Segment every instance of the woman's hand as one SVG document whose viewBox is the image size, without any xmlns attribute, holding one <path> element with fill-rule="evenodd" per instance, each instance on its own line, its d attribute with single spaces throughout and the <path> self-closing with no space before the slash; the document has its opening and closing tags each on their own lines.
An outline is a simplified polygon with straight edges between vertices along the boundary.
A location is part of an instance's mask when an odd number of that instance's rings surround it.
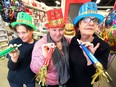
<svg viewBox="0 0 116 87">
<path fill-rule="evenodd" d="M 50 49 L 52 48 L 53 49 L 56 47 L 54 43 L 46 43 L 48 44 L 43 44 L 42 47 L 42 55 L 46 58 Z"/>
<path fill-rule="evenodd" d="M 97 45 L 95 47 L 92 43 L 88 42 L 82 42 L 83 46 L 84 44 L 86 48 L 88 48 L 91 53 L 94 54 L 98 47 L 99 47 L 100 43 L 97 43 Z"/>
<path fill-rule="evenodd" d="M 18 48 L 17 48 L 8 54 L 11 56 L 11 60 L 15 63 L 17 62 L 20 54 L 20 50 L 19 52 Z M 9 46 L 9 47 L 13 47 L 18 45 L 16 44 L 12 45 L 11 43 Z"/>
<path fill-rule="evenodd" d="M 92 43 L 88 42 L 84 42 L 80 40 L 77 39 L 78 42 L 84 45 L 85 45 L 86 49 L 87 47 L 89 51 L 90 51 L 93 55 L 99 46 L 101 44 L 99 43 L 98 42 L 96 46 L 95 47 Z M 92 64 L 92 63 L 84 51 L 83 52 L 83 53 L 87 60 L 87 64 L 88 66 Z"/>
</svg>

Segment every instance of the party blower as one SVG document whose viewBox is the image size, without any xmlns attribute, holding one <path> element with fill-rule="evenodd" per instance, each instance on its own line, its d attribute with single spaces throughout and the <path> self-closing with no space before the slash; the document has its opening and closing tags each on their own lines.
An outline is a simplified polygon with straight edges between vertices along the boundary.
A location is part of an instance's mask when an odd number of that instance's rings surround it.
<svg viewBox="0 0 116 87">
<path fill-rule="evenodd" d="M 9 47 L 0 52 L 0 58 L 1 58 L 7 54 L 11 52 L 17 48 L 21 46 L 21 44 L 11 47 Z"/>
<path fill-rule="evenodd" d="M 46 80 L 47 72 L 50 61 L 52 57 L 52 55 L 54 51 L 53 52 L 54 47 L 55 47 L 53 43 L 51 43 L 52 48 L 49 48 L 49 51 L 47 56 L 44 62 L 42 67 L 40 69 L 36 76 L 36 79 L 35 79 L 38 83 L 39 81 L 39 85 L 40 84 L 43 86 L 47 85 L 46 84 Z"/>
<path fill-rule="evenodd" d="M 91 77 L 93 78 L 91 84 L 93 84 L 97 78 L 98 76 L 99 78 L 99 80 L 103 80 L 103 79 L 109 82 L 113 80 L 112 79 L 108 73 L 107 74 L 107 70 L 106 72 L 104 68 L 103 67 L 103 66 L 91 52 L 81 43 L 80 44 L 80 45 L 90 60 L 95 67 L 96 69 L 96 73 Z"/>
</svg>

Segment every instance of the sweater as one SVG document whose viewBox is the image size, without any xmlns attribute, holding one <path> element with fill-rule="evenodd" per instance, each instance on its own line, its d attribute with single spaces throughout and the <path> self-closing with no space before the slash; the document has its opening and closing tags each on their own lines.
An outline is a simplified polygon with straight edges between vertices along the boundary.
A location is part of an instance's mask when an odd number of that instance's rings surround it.
<svg viewBox="0 0 116 87">
<path fill-rule="evenodd" d="M 34 47 L 32 54 L 32 60 L 30 66 L 32 71 L 36 74 L 38 74 L 39 71 L 43 64 L 45 60 L 45 59 L 42 54 L 42 46 L 43 44 L 47 44 L 47 36 L 43 36 L 39 41 L 37 41 Z M 59 85 L 58 78 L 58 74 L 56 70 L 52 60 L 50 60 L 50 62 L 47 73 L 46 79 L 47 81 L 47 85 Z M 70 38 L 66 38 L 68 42 L 69 44 L 70 42 Z"/>
<path fill-rule="evenodd" d="M 30 68 L 31 56 L 34 44 L 35 44 L 36 40 L 34 40 L 34 43 L 30 44 L 27 43 L 22 41 L 20 38 L 17 38 L 9 42 L 9 44 L 23 44 L 18 48 L 20 51 L 20 53 L 19 58 L 17 63 L 15 63 L 11 60 L 9 55 L 7 55 L 8 60 L 9 58 L 8 65 L 9 70 L 8 73 L 8 81 L 14 83 L 24 84 L 29 83 L 35 80 L 33 80 L 33 79 L 35 75 L 31 70 Z"/>
<path fill-rule="evenodd" d="M 69 57 L 70 63 L 70 78 L 67 84 L 67 87 L 92 87 L 91 83 L 92 79 L 92 77 L 95 73 L 96 69 L 95 68 L 92 64 L 88 66 L 87 65 L 87 61 L 84 55 L 82 50 L 79 46 L 78 42 L 77 41 L 77 37 L 74 37 L 71 42 L 70 46 L 69 47 L 69 53 L 70 59 Z M 109 45 L 105 42 L 99 38 L 97 37 L 99 36 L 94 36 L 94 40 L 92 42 L 94 45 L 95 47 L 97 43 L 100 43 L 100 45 L 98 49 L 96 51 L 94 55 L 103 66 L 105 70 L 106 69 L 107 69 L 108 58 L 110 50 Z"/>
</svg>

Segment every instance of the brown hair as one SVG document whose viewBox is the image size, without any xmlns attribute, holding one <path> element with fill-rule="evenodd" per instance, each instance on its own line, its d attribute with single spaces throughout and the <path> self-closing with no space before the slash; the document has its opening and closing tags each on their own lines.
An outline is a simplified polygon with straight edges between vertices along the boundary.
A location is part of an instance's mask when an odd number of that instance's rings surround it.
<svg viewBox="0 0 116 87">
<path fill-rule="evenodd" d="M 18 24 L 14 27 L 13 28 L 10 24 L 9 26 L 12 30 L 16 31 L 16 27 L 19 26 L 23 26 L 27 29 L 25 30 L 33 31 L 33 28 L 27 25 L 23 24 Z"/>
</svg>

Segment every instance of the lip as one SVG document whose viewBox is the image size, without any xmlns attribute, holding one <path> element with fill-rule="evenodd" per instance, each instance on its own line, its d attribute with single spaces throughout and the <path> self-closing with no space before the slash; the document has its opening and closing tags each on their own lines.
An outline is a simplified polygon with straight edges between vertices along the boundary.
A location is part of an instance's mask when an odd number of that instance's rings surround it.
<svg viewBox="0 0 116 87">
<path fill-rule="evenodd" d="M 23 38 L 22 41 L 23 41 L 27 40 Z"/>
<path fill-rule="evenodd" d="M 95 30 L 92 28 L 86 28 L 86 30 Z"/>
</svg>

